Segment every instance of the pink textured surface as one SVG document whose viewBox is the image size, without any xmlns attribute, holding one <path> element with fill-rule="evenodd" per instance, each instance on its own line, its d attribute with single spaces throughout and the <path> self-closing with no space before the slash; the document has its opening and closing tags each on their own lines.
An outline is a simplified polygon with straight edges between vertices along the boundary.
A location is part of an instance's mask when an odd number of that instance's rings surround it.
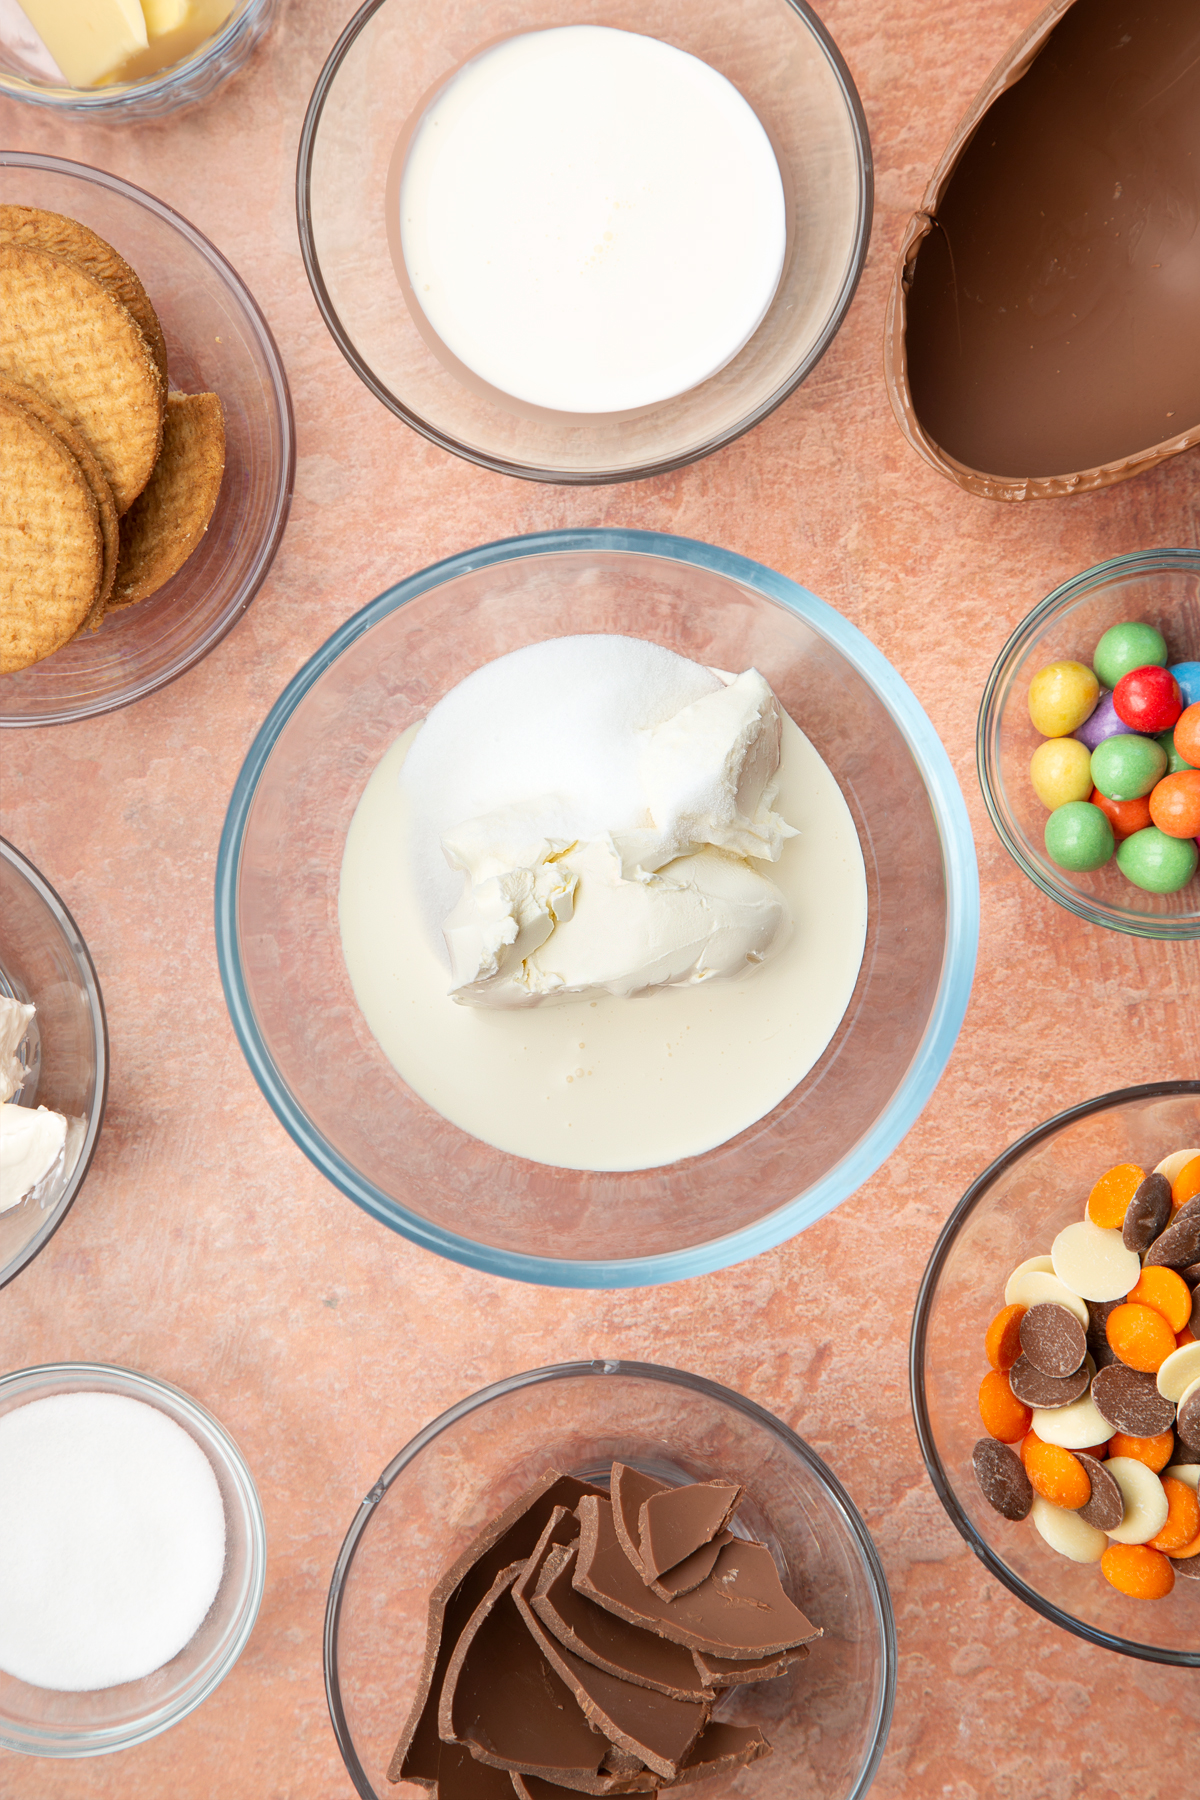
<svg viewBox="0 0 1200 1800">
<path fill-rule="evenodd" d="M 699 1370 L 769 1405 L 815 1445 L 847 1485 L 879 1543 L 896 1605 L 901 1657 L 897 1712 L 878 1796 L 1173 1796 L 1193 1759 L 1200 1713 L 1195 1674 L 1112 1660 L 1041 1623 L 988 1577 L 949 1527 L 922 1468 L 906 1404 L 905 1349 L 915 1288 L 940 1224 L 974 1174 L 1019 1133 L 1060 1107 L 1117 1085 L 1200 1070 L 1199 950 L 1132 941 L 1077 924 L 1020 877 L 987 824 L 973 774 L 973 722 L 983 681 L 1009 629 L 1053 585 L 1104 557 L 1148 545 L 1200 543 L 1195 452 L 1130 483 L 1073 501 L 1004 508 L 966 496 L 917 460 L 894 427 L 881 378 L 881 329 L 893 258 L 906 220 L 960 112 L 1035 7 L 1030 0 L 831 0 L 823 12 L 860 85 L 878 164 L 871 260 L 843 332 L 806 386 L 755 432 L 712 460 L 657 482 L 588 492 L 519 485 L 455 461 L 402 427 L 358 384 L 329 340 L 302 273 L 293 212 L 295 140 L 317 69 L 350 9 L 336 0 L 295 0 L 255 63 L 205 110 L 137 130 L 60 126 L 17 104 L 3 109 L 3 141 L 108 167 L 160 195 L 208 233 L 248 281 L 277 336 L 292 383 L 301 451 L 293 517 L 272 575 L 245 619 L 205 662 L 163 693 L 95 724 L 8 735 L 4 743 L 3 828 L 67 899 L 95 956 L 109 1012 L 113 1071 L 107 1122 L 87 1185 L 58 1236 L 0 1299 L 0 1367 L 71 1358 L 116 1361 L 174 1380 L 218 1414 L 242 1446 L 259 1483 L 269 1534 L 268 1592 L 249 1650 L 213 1698 L 175 1730 L 135 1751 L 71 1766 L 0 1755 L 0 1789 L 13 1798 L 328 1800 L 351 1794 L 326 1717 L 320 1660 L 323 1601 L 337 1548 L 362 1492 L 415 1429 L 465 1393 L 515 1370 L 583 1355 L 635 1356 Z M 716 1277 L 649 1292 L 578 1294 L 525 1290 L 437 1261 L 372 1223 L 320 1179 L 274 1121 L 242 1062 L 225 1011 L 213 953 L 211 882 L 226 798 L 257 725 L 285 682 L 337 624 L 396 578 L 463 547 L 509 534 L 569 524 L 631 524 L 707 538 L 801 579 L 868 633 L 916 690 L 954 759 L 977 834 L 984 894 L 980 972 L 962 1037 L 934 1101 L 883 1172 L 795 1243 Z"/>
</svg>

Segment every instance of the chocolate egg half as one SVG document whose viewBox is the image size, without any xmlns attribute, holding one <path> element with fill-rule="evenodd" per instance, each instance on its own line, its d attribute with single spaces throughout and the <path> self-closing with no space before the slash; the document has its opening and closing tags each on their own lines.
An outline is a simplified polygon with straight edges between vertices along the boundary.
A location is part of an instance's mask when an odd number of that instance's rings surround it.
<svg viewBox="0 0 1200 1800">
<path fill-rule="evenodd" d="M 955 133 L 907 229 L 888 306 L 885 369 L 892 406 L 908 440 L 929 462 L 971 492 L 1001 501 L 1049 497 L 1105 486 L 1140 472 L 1200 441 L 1200 0 L 1055 0 L 997 68 Z"/>
</svg>

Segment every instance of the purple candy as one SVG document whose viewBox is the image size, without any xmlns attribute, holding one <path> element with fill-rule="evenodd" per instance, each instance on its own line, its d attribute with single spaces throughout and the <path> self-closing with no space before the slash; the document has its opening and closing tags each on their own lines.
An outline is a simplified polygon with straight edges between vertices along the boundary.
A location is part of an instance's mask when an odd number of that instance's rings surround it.
<svg viewBox="0 0 1200 1800">
<path fill-rule="evenodd" d="M 1116 735 L 1136 735 L 1131 727 L 1124 723 L 1115 712 L 1112 690 L 1102 689 L 1100 698 L 1090 716 L 1072 735 L 1092 751 L 1102 742 Z"/>
</svg>

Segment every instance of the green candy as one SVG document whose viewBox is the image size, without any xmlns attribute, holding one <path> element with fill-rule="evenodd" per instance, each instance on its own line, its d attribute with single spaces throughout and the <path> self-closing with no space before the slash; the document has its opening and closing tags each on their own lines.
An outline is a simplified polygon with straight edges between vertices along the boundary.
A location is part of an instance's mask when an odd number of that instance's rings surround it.
<svg viewBox="0 0 1200 1800">
<path fill-rule="evenodd" d="M 1093 662 L 1093 670 L 1103 686 L 1114 689 L 1123 676 L 1132 670 L 1150 665 L 1167 666 L 1169 655 L 1164 638 L 1154 627 L 1139 621 L 1130 621 L 1117 624 L 1104 633 L 1096 647 Z"/>
<path fill-rule="evenodd" d="M 1179 752 L 1175 745 L 1173 727 L 1157 735 L 1155 741 L 1162 747 L 1168 758 L 1166 773 L 1172 774 L 1194 768 Z"/>
<path fill-rule="evenodd" d="M 1195 873 L 1200 856 L 1195 840 L 1170 837 L 1152 826 L 1133 834 L 1122 842 L 1117 851 L 1117 860 L 1121 871 L 1132 884 L 1145 891 L 1162 894 L 1174 893 L 1186 885 Z"/>
<path fill-rule="evenodd" d="M 1109 820 L 1099 807 L 1087 801 L 1072 801 L 1061 806 L 1050 814 L 1045 824 L 1045 844 L 1047 853 L 1056 865 L 1071 872 L 1087 872 L 1101 867 L 1111 858 L 1114 848 L 1114 834 Z"/>
<path fill-rule="evenodd" d="M 1155 739 L 1134 734 L 1122 734 L 1104 740 L 1092 753 L 1091 768 L 1093 783 L 1100 793 L 1115 801 L 1126 801 L 1142 797 L 1150 793 L 1167 769 L 1168 755 L 1162 744 Z"/>
</svg>

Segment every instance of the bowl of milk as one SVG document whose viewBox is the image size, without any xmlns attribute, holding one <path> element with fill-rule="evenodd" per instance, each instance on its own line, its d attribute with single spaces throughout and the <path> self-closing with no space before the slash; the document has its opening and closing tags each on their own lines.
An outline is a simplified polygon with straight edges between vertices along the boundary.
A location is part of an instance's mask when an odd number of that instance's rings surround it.
<svg viewBox="0 0 1200 1800">
<path fill-rule="evenodd" d="M 272 708 L 234 788 L 216 877 L 218 957 L 235 1030 L 268 1103 L 318 1168 L 374 1217 L 438 1253 L 512 1277 L 560 1285 L 617 1286 L 672 1280 L 729 1265 L 794 1235 L 857 1189 L 892 1151 L 934 1089 L 958 1032 L 972 980 L 978 925 L 977 872 L 963 800 L 940 742 L 912 694 L 865 637 L 798 584 L 735 554 L 654 532 L 552 531 L 471 550 L 397 584 L 339 629 Z"/>
<path fill-rule="evenodd" d="M 301 138 L 297 214 L 307 272 L 328 327 L 356 373 L 400 417 L 442 447 L 500 472 L 566 484 L 623 481 L 688 464 L 741 434 L 793 392 L 827 348 L 849 305 L 866 257 L 871 215 L 871 155 L 865 119 L 850 73 L 824 26 L 799 0 L 718 0 L 702 9 L 652 2 L 635 20 L 566 3 L 524 9 L 519 29 L 505 7 L 371 0 L 343 32 L 316 85 Z"/>
</svg>

